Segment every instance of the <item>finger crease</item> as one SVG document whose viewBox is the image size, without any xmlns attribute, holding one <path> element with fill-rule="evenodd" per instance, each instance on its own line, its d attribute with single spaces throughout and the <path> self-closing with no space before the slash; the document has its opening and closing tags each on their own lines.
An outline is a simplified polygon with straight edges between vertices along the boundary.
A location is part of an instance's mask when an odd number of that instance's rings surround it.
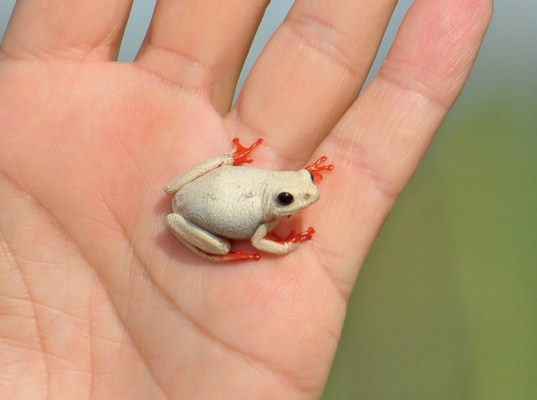
<svg viewBox="0 0 537 400">
<path fill-rule="evenodd" d="M 158 46 L 153 43 L 149 42 L 146 49 L 142 53 L 139 59 L 133 63 L 143 70 L 151 73 L 166 82 L 176 87 L 183 89 L 189 90 L 208 97 L 215 83 L 214 78 L 213 67 L 206 65 L 199 60 L 179 50 Z M 176 74 L 179 69 L 182 74 Z"/>
<path fill-rule="evenodd" d="M 318 263 L 321 271 L 333 286 L 341 300 L 346 304 L 350 295 L 350 291 L 343 290 L 343 286 L 337 279 L 331 271 L 332 270 L 329 265 L 325 262 Z M 332 249 L 327 249 L 326 246 L 322 246 L 319 241 L 315 241 L 311 244 L 313 245 L 313 250 L 317 255 L 317 260 L 330 260 L 346 258 L 341 256 L 341 253 L 336 256 L 340 258 L 337 258 L 330 254 L 333 253 Z"/>
<path fill-rule="evenodd" d="M 444 94 L 437 89 L 434 84 L 442 82 L 442 78 L 437 76 L 431 71 L 425 68 L 421 68 L 413 63 L 387 58 L 380 69 L 375 79 L 381 80 L 395 87 L 403 92 L 413 93 L 423 98 L 446 113 L 450 109 L 451 103 L 446 101 Z M 425 82 L 430 81 L 430 83 Z"/>
<path fill-rule="evenodd" d="M 374 189 L 391 202 L 395 202 L 401 193 L 402 189 L 401 185 L 398 185 L 390 172 L 390 168 L 380 167 L 392 164 L 378 155 L 374 154 L 355 140 L 345 138 L 340 135 L 333 135 L 332 140 L 337 149 L 338 164 L 346 163 L 348 168 L 353 171 L 353 175 L 358 175 L 365 180 Z"/>
<path fill-rule="evenodd" d="M 346 43 L 348 40 L 342 32 L 333 25 L 317 17 L 305 15 L 294 16 L 290 15 L 285 21 L 282 27 L 288 27 L 290 32 L 296 36 L 301 43 L 314 52 L 324 57 L 348 72 L 351 76 L 359 78 L 365 78 L 364 66 L 358 65 L 357 61 L 348 52 Z"/>
</svg>

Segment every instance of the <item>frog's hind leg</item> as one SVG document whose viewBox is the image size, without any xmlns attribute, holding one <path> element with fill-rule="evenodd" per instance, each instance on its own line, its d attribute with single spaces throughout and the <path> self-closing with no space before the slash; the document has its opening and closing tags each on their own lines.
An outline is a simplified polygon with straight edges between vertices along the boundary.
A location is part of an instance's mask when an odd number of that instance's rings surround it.
<svg viewBox="0 0 537 400">
<path fill-rule="evenodd" d="M 176 237 L 186 244 L 192 246 L 201 251 L 213 255 L 224 255 L 230 252 L 230 244 L 228 240 L 218 237 L 199 227 L 193 224 L 180 215 L 174 213 L 166 216 L 166 223 L 172 230 Z"/>
<path fill-rule="evenodd" d="M 173 232 L 175 236 L 189 248 L 201 257 L 217 262 L 226 261 L 252 260 L 259 260 L 259 255 L 249 253 L 242 251 L 231 253 L 230 250 L 231 246 L 228 240 L 218 237 L 203 229 L 193 224 L 178 214 L 168 214 L 166 217 L 166 222 Z"/>
</svg>

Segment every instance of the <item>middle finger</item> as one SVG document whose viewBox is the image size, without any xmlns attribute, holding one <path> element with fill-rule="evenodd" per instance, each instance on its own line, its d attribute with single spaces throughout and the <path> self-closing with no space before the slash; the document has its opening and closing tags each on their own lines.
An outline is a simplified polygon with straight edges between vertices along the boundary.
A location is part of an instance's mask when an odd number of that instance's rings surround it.
<svg viewBox="0 0 537 400">
<path fill-rule="evenodd" d="M 244 137 L 251 135 L 269 138 L 265 143 L 273 149 L 279 157 L 287 159 L 287 166 L 299 166 L 331 129 L 357 96 L 373 61 L 387 24 L 397 1 L 393 0 L 370 1 L 366 0 L 350 0 L 335 2 L 328 0 L 315 1 L 304 0 L 296 2 L 286 19 L 273 36 L 249 76 L 234 108 L 227 117 L 234 134 Z"/>
</svg>

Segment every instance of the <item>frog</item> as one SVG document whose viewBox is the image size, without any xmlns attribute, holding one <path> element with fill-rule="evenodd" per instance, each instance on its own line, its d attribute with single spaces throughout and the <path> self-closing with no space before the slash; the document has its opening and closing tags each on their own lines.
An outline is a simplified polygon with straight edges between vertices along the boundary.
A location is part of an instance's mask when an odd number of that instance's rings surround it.
<svg viewBox="0 0 537 400">
<path fill-rule="evenodd" d="M 242 145 L 236 137 L 233 141 L 235 151 L 210 159 L 187 170 L 178 176 L 164 188 L 165 193 L 172 196 L 172 213 L 165 216 L 165 222 L 172 232 L 184 245 L 202 258 L 217 262 L 259 260 L 261 255 L 243 250 L 231 251 L 231 242 L 235 240 L 249 240 L 254 248 L 262 252 L 279 256 L 287 255 L 297 249 L 301 243 L 312 239 L 315 229 L 311 227 L 302 232 L 291 231 L 288 236 L 282 237 L 272 232 L 282 220 L 288 219 L 318 201 L 320 197 L 315 181 L 323 178 L 321 172 L 334 170 L 334 166 L 325 164 L 327 157 L 323 156 L 298 171 L 275 171 L 245 165 L 253 162 L 249 154 L 264 141 L 260 138 L 247 147 Z"/>
</svg>

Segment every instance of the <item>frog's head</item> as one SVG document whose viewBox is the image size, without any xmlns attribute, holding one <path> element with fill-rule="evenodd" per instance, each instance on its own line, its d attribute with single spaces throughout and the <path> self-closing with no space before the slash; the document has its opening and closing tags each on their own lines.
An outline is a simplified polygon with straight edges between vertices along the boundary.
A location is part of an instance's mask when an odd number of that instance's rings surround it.
<svg viewBox="0 0 537 400">
<path fill-rule="evenodd" d="M 271 187 L 272 207 L 272 214 L 279 219 L 289 218 L 296 213 L 304 209 L 317 201 L 320 196 L 317 188 L 313 181 L 314 177 L 308 170 L 303 169 L 298 171 L 282 171 L 278 173 L 278 178 Z"/>
</svg>

